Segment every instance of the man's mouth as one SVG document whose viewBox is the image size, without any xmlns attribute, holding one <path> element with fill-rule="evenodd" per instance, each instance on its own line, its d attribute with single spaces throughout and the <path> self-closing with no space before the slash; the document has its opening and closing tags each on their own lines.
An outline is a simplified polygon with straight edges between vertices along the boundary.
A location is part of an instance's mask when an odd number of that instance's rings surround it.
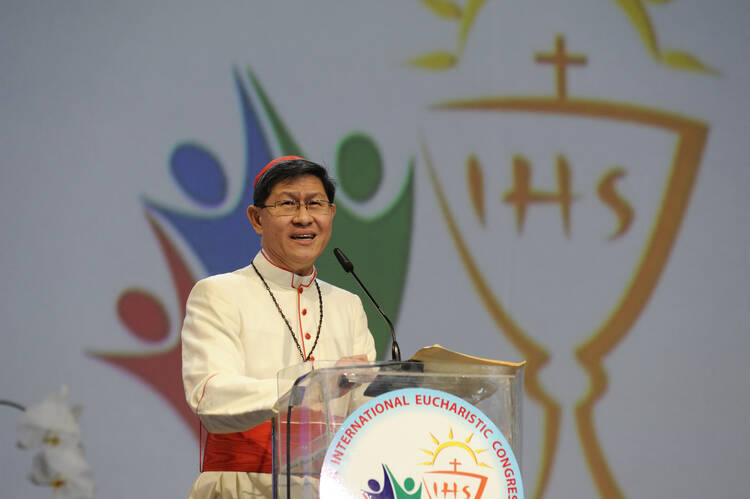
<svg viewBox="0 0 750 499">
<path fill-rule="evenodd" d="M 315 238 L 315 234 L 298 234 L 296 235 L 292 235 L 291 238 L 293 239 L 306 240 L 304 239 L 310 240 Z"/>
</svg>

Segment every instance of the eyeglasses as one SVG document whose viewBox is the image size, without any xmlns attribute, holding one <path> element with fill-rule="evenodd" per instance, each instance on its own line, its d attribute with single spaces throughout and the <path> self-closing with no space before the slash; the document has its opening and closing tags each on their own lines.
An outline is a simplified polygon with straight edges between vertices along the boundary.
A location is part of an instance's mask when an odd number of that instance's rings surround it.
<svg viewBox="0 0 750 499">
<path fill-rule="evenodd" d="M 262 205 L 261 208 L 267 208 L 270 214 L 274 216 L 292 216 L 297 214 L 303 203 L 308 213 L 312 215 L 325 215 L 330 214 L 333 203 L 324 200 L 316 199 L 301 202 L 298 200 L 282 200 L 269 205 Z"/>
</svg>

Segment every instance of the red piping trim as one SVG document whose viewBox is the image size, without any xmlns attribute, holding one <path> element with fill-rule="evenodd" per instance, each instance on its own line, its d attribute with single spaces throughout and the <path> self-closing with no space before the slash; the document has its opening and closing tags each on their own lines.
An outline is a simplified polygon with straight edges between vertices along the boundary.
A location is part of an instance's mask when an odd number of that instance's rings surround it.
<svg viewBox="0 0 750 499">
<path fill-rule="evenodd" d="M 302 342 L 302 347 L 304 360 L 307 360 L 306 348 L 305 345 L 303 328 L 301 318 L 301 314 L 300 312 L 301 308 L 301 304 L 300 293 L 297 293 L 298 309 L 298 316 L 300 329 L 299 331 L 299 335 Z"/>
<path fill-rule="evenodd" d="M 203 433 L 203 427 L 202 422 L 199 418 L 199 472 L 203 473 L 203 455 L 204 451 L 203 446 L 204 444 L 202 435 Z M 215 373 L 208 378 L 204 384 L 203 390 L 200 398 L 196 407 L 196 415 L 197 415 L 200 405 L 205 395 L 208 383 L 212 378 L 219 373 Z"/>
<path fill-rule="evenodd" d="M 204 384 L 202 394 L 200 398 L 196 407 L 196 413 L 198 412 L 200 405 L 201 404 L 206 392 L 207 386 L 210 380 L 214 377 L 220 373 L 215 373 L 208 378 Z"/>
<path fill-rule="evenodd" d="M 308 287 L 313 283 L 316 278 L 317 274 L 317 269 L 314 268 L 313 276 L 309 283 L 305 284 L 302 284 L 302 286 L 307 288 Z"/>
</svg>

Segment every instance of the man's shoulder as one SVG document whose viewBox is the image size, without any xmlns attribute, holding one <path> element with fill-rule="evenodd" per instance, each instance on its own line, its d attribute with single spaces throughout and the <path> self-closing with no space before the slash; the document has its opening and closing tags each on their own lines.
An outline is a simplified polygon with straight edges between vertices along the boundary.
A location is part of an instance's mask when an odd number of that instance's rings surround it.
<svg viewBox="0 0 750 499">
<path fill-rule="evenodd" d="M 332 284 L 319 278 L 317 280 L 321 288 L 322 292 L 343 300 L 360 301 L 360 299 L 358 295 L 345 289 Z"/>
<path fill-rule="evenodd" d="M 251 266 L 247 266 L 230 272 L 212 275 L 201 279 L 195 283 L 194 290 L 212 291 L 231 290 L 246 288 L 252 277 L 248 270 Z"/>
</svg>

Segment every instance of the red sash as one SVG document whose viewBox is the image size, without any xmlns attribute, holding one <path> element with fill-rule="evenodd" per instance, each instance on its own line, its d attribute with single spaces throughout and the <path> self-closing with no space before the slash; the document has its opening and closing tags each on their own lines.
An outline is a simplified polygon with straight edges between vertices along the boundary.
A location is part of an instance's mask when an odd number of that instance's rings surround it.
<svg viewBox="0 0 750 499">
<path fill-rule="evenodd" d="M 268 473 L 272 473 L 272 424 L 270 420 L 243 432 L 223 434 L 208 433 L 205 448 L 202 471 L 234 471 Z"/>
<path fill-rule="evenodd" d="M 248 430 L 241 432 L 224 434 L 208 433 L 205 448 L 202 471 L 230 471 L 272 473 L 272 421 L 267 421 Z M 319 412 L 297 407 L 293 412 L 294 416 L 292 420 L 303 421 L 303 423 L 291 423 L 290 444 L 294 456 L 300 451 L 299 446 L 303 445 L 308 453 L 308 442 L 319 441 L 321 436 L 326 432 L 326 423 Z M 286 449 L 286 433 L 283 429 L 280 438 L 280 448 Z"/>
</svg>

